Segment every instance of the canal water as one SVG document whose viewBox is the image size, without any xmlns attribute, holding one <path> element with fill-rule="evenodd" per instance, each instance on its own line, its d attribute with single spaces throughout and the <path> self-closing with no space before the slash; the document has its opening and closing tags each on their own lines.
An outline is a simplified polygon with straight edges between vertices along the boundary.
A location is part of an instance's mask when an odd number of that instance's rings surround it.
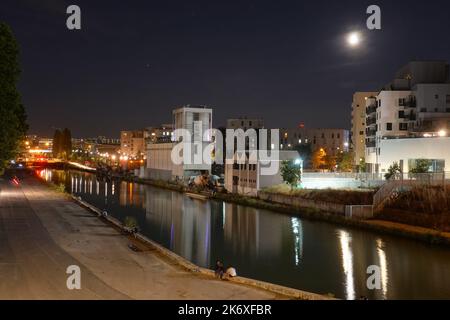
<svg viewBox="0 0 450 320">
<path fill-rule="evenodd" d="M 363 296 L 372 299 L 450 299 L 450 249 L 426 244 L 412 240 L 319 222 L 306 220 L 284 214 L 217 201 L 204 201 L 192 199 L 183 194 L 135 183 L 98 181 L 95 175 L 81 172 L 45 170 L 39 173 L 45 180 L 65 185 L 66 190 L 122 221 L 129 217 L 134 218 L 143 234 L 181 256 L 203 267 L 211 268 L 219 258 L 227 266 L 235 267 L 239 275 L 316 293 L 333 295 L 338 298 L 353 300 Z M 373 265 L 378 266 L 380 276 L 378 289 L 372 290 L 367 289 L 367 268 Z"/>
</svg>

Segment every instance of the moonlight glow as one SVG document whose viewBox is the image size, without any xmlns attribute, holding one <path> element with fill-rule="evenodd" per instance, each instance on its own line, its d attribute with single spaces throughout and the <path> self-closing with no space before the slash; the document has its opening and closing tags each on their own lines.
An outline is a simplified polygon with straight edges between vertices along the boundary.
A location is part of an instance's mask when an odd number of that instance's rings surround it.
<svg viewBox="0 0 450 320">
<path fill-rule="evenodd" d="M 360 34 L 357 32 L 353 32 L 348 35 L 347 40 L 348 44 L 352 47 L 355 47 L 359 45 L 361 41 Z"/>
</svg>

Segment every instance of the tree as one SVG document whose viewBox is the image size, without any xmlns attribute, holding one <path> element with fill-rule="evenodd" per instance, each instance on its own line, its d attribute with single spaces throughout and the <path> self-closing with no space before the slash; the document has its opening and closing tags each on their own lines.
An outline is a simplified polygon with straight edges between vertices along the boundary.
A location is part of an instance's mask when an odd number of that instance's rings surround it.
<svg viewBox="0 0 450 320">
<path fill-rule="evenodd" d="M 62 133 L 61 140 L 61 153 L 63 158 L 65 159 L 69 159 L 71 155 L 72 151 L 72 139 L 71 132 L 69 129 L 65 128 Z"/>
<path fill-rule="evenodd" d="M 315 151 L 312 156 L 312 165 L 314 170 L 322 170 L 326 169 L 326 164 L 325 160 L 326 154 L 325 150 L 322 148 L 320 148 Z"/>
<path fill-rule="evenodd" d="M 16 156 L 19 144 L 24 138 L 28 129 L 26 121 L 26 115 L 24 107 L 21 103 L 20 95 L 16 87 L 20 74 L 19 61 L 19 51 L 18 46 L 10 28 L 5 24 L 0 22 L 0 172 L 4 169 L 6 162 Z"/>
<path fill-rule="evenodd" d="M 351 172 L 353 169 L 353 156 L 354 156 L 352 152 L 342 152 L 338 154 L 337 161 L 338 169 L 342 172 Z"/>
<path fill-rule="evenodd" d="M 281 170 L 280 168 L 282 178 L 284 182 L 291 186 L 291 192 L 295 186 L 296 187 L 299 183 L 301 178 L 300 166 L 294 163 L 296 162 L 292 161 L 283 161 L 281 164 Z"/>
<path fill-rule="evenodd" d="M 300 144 L 295 147 L 295 150 L 299 153 L 300 157 L 303 161 L 303 165 L 306 167 L 307 165 L 308 167 L 311 160 L 312 152 L 311 144 L 310 143 L 306 144 Z"/>
<path fill-rule="evenodd" d="M 358 168 L 358 172 L 360 172 L 365 173 L 366 171 L 366 164 L 365 159 L 363 156 L 359 161 Z"/>
<path fill-rule="evenodd" d="M 325 155 L 323 159 L 324 159 L 324 163 L 323 168 L 330 171 L 334 171 L 336 168 L 337 163 L 336 161 L 336 157 L 326 154 L 328 155 Z"/>
<path fill-rule="evenodd" d="M 395 176 L 402 173 L 402 171 L 398 163 L 399 162 L 395 162 L 388 168 L 388 172 L 385 175 L 386 180 L 389 180 L 393 178 L 395 179 Z"/>
<path fill-rule="evenodd" d="M 430 164 L 431 166 L 431 161 L 426 159 L 417 159 L 416 162 L 415 167 L 410 170 L 410 173 L 414 174 L 418 174 L 427 173 L 429 172 Z"/>
<path fill-rule="evenodd" d="M 53 155 L 55 158 L 59 158 L 62 152 L 62 143 L 63 145 L 62 139 L 63 141 L 62 132 L 58 129 L 56 129 L 53 137 L 53 141 L 52 146 L 53 144 L 52 151 Z"/>
</svg>

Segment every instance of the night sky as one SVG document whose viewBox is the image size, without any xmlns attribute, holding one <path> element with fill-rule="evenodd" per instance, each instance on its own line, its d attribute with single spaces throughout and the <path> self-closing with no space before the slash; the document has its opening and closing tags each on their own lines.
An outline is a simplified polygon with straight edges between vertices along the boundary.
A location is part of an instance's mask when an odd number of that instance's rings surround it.
<svg viewBox="0 0 450 320">
<path fill-rule="evenodd" d="M 302 121 L 309 127 L 350 127 L 350 107 L 353 91 L 377 90 L 391 79 L 395 71 L 412 59 L 450 60 L 450 0 L 410 1 L 399 0 L 379 1 L 263 1 L 220 1 L 216 0 L 202 1 L 115 1 L 1 0 L 0 19 L 11 26 L 21 47 L 22 74 L 20 88 L 31 126 L 30 133 L 52 135 L 54 127 L 70 127 L 75 137 L 104 135 L 118 137 L 120 129 L 134 129 L 171 122 L 171 109 L 186 104 L 205 104 L 213 107 L 214 127 L 222 126 L 227 118 L 244 116 L 265 118 L 267 127 L 295 127 Z M 82 31 L 69 31 L 66 27 L 66 7 L 71 4 L 80 5 L 82 14 Z M 366 8 L 372 3 L 382 8 L 382 31 L 369 31 L 366 27 Z M 364 40 L 359 48 L 348 48 L 345 39 L 347 33 L 356 30 L 363 32 Z"/>
</svg>

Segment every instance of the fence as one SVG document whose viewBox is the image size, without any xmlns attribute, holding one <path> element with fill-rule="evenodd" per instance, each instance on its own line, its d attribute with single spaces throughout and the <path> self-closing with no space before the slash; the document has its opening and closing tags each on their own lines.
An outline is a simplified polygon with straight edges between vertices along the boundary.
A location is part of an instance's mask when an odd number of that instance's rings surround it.
<svg viewBox="0 0 450 320">
<path fill-rule="evenodd" d="M 347 205 L 345 208 L 345 217 L 349 219 L 364 220 L 373 218 L 373 205 Z"/>
<path fill-rule="evenodd" d="M 302 177 L 314 179 L 327 178 L 334 178 L 351 179 L 364 181 L 369 180 L 384 180 L 384 174 L 380 173 L 356 173 L 348 172 L 350 173 L 345 172 L 341 173 L 337 172 L 328 172 L 324 173 L 318 172 L 304 172 Z"/>
</svg>

